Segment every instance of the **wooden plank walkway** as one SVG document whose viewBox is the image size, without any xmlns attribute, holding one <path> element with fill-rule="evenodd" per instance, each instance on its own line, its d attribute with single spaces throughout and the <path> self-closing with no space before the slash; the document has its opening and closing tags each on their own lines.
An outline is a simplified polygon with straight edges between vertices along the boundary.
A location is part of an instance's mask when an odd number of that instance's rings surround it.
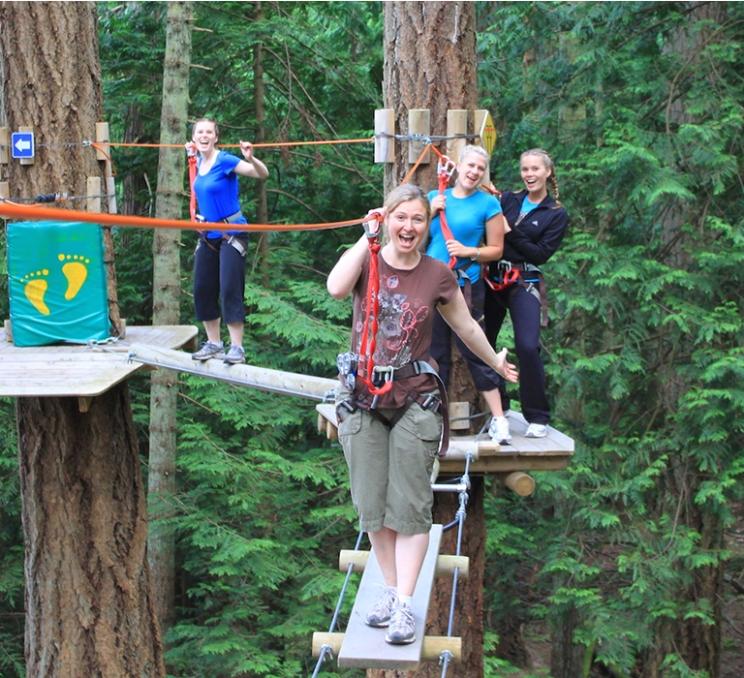
<svg viewBox="0 0 744 678">
<path fill-rule="evenodd" d="M 192 341 L 197 336 L 197 327 L 189 325 L 172 326 L 132 326 L 127 328 L 126 338 L 107 344 L 76 345 L 66 344 L 32 347 L 17 347 L 8 341 L 4 330 L 0 328 L 0 396 L 21 397 L 43 396 L 64 397 L 91 397 L 101 394 L 142 368 L 141 364 L 130 362 L 127 357 L 133 343 L 154 345 L 172 349 L 180 347 Z"/>
<path fill-rule="evenodd" d="M 434 580 L 437 560 L 442 533 L 442 525 L 433 525 L 430 532 L 429 545 L 412 600 L 412 607 L 416 621 L 416 641 L 408 645 L 392 645 L 384 641 L 387 629 L 368 627 L 364 621 L 368 611 L 381 595 L 385 583 L 373 550 L 367 562 L 338 656 L 338 667 L 376 668 L 384 669 L 415 670 L 421 661 L 422 649 L 430 597 Z"/>
<path fill-rule="evenodd" d="M 465 454 L 470 453 L 475 457 L 469 470 L 475 473 L 508 473 L 516 471 L 545 470 L 558 470 L 566 467 L 574 453 L 574 440 L 549 425 L 547 437 L 539 439 L 524 437 L 527 423 L 519 412 L 510 412 L 506 415 L 509 420 L 512 437 L 511 445 L 500 445 L 491 441 L 486 434 L 465 436 L 457 436 L 451 435 L 448 455 L 440 461 L 440 473 L 458 473 L 463 471 Z M 337 425 L 335 410 L 333 404 L 318 404 L 316 409 L 321 417 L 334 427 Z"/>
<path fill-rule="evenodd" d="M 243 364 L 225 365 L 221 359 L 212 359 L 202 362 L 193 360 L 189 353 L 143 344 L 135 344 L 130 347 L 129 357 L 133 362 L 197 375 L 238 385 L 256 388 L 265 391 L 319 400 L 323 400 L 326 395 L 336 387 L 338 381 L 333 379 L 300 374 Z"/>
</svg>

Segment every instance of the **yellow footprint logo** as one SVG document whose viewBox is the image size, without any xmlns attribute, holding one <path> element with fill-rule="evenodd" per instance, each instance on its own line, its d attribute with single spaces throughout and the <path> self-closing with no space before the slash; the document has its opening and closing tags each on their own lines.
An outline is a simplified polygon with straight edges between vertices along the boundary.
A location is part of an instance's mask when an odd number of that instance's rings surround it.
<svg viewBox="0 0 744 678">
<path fill-rule="evenodd" d="M 62 267 L 62 271 L 67 280 L 68 286 L 63 297 L 68 301 L 74 299 L 84 284 L 88 274 L 88 266 L 90 259 L 80 255 L 58 254 L 58 260 L 62 262 L 66 262 Z"/>
<path fill-rule="evenodd" d="M 34 272 L 30 272 L 24 276 L 21 281 L 25 283 L 24 290 L 26 297 L 36 310 L 43 315 L 50 315 L 50 310 L 44 300 L 48 285 L 46 278 L 49 274 L 49 269 L 41 269 Z"/>
</svg>

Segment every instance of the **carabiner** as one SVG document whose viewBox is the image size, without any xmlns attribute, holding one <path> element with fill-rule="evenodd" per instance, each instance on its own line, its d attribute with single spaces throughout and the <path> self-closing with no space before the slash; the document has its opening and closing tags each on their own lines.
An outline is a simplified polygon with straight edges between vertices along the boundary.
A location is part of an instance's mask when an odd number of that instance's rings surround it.
<svg viewBox="0 0 744 678">
<path fill-rule="evenodd" d="M 456 163 L 446 156 L 442 156 L 438 161 L 437 168 L 437 174 L 441 176 L 445 176 L 449 180 L 452 176 L 456 168 Z"/>
<path fill-rule="evenodd" d="M 378 210 L 373 210 L 368 215 L 368 219 L 363 222 L 363 226 L 366 237 L 370 240 L 374 240 L 379 239 L 381 232 L 380 224 L 381 224 L 384 218 L 382 212 Z M 373 232 L 370 225 L 374 222 L 377 226 Z"/>
</svg>

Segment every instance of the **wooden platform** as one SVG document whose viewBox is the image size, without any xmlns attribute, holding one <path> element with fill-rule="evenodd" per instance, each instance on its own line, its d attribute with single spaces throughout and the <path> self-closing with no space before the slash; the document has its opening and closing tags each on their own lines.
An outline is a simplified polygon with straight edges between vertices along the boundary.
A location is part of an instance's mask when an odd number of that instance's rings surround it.
<svg viewBox="0 0 744 678">
<path fill-rule="evenodd" d="M 408 645 L 392 645 L 385 642 L 386 629 L 367 626 L 364 620 L 368 611 L 380 596 L 383 590 L 384 582 L 378 563 L 372 552 L 365 568 L 338 657 L 338 667 L 379 668 L 384 669 L 415 670 L 421 661 L 422 648 L 427 614 L 442 533 L 442 525 L 433 525 L 430 532 L 429 547 L 417 583 L 412 602 L 412 607 L 416 621 L 416 641 Z"/>
<path fill-rule="evenodd" d="M 544 470 L 558 470 L 567 466 L 574 452 L 574 440 L 549 425 L 547 437 L 539 439 L 524 437 L 527 423 L 519 412 L 509 412 L 507 415 L 512 435 L 511 445 L 500 445 L 491 441 L 485 433 L 478 436 L 459 436 L 451 435 L 448 455 L 440 461 L 440 473 L 458 473 L 463 471 L 466 453 L 473 454 L 474 460 L 469 468 L 472 473 L 491 473 L 506 474 L 517 471 Z M 319 415 L 333 427 L 337 425 L 335 409 L 332 404 L 321 404 L 316 406 Z"/>
<path fill-rule="evenodd" d="M 112 343 L 88 346 L 67 344 L 35 347 L 17 347 L 7 341 L 5 331 L 0 328 L 0 396 L 21 397 L 43 396 L 58 397 L 91 397 L 101 394 L 142 368 L 141 364 L 128 361 L 128 354 L 133 344 L 143 344 L 171 349 L 179 348 L 192 341 L 197 336 L 197 327 L 190 325 L 172 326 L 132 326 L 127 328 L 126 338 Z"/>
</svg>

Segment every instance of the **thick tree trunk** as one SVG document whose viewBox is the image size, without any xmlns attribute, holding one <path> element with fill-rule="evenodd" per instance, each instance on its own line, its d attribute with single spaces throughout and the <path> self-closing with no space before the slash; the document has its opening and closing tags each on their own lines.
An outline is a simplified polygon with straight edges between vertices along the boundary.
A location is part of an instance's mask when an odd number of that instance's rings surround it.
<svg viewBox="0 0 744 678">
<path fill-rule="evenodd" d="M 477 99 L 475 40 L 475 11 L 472 2 L 389 2 L 384 4 L 384 106 L 394 109 L 396 130 L 404 134 L 408 132 L 408 111 L 412 109 L 429 109 L 432 136 L 446 134 L 447 109 L 475 109 Z M 463 541 L 463 554 L 470 557 L 470 578 L 460 582 L 453 634 L 463 637 L 463 664 L 450 666 L 448 675 L 474 678 L 483 674 L 483 581 L 486 533 L 483 510 L 483 480 L 474 478 Z M 450 604 L 451 582 L 439 578 L 432 598 L 427 626 L 427 634 L 446 635 Z M 408 172 L 408 143 L 396 143 L 395 162 L 385 170 L 385 193 L 395 187 Z M 436 496 L 434 522 L 448 523 L 453 520 L 458 506 L 456 496 L 446 494 Z M 457 362 L 452 373 L 450 392 L 465 393 L 466 400 L 478 400 L 469 376 Z M 427 190 L 437 187 L 436 160 L 432 154 L 432 163 L 420 167 L 410 180 Z M 389 671 L 369 671 L 368 676 L 393 678 L 401 675 L 440 676 L 441 668 L 431 663 L 412 674 Z M 441 553 L 455 553 L 455 535 L 453 531 L 446 535 L 441 548 Z M 444 151 L 444 143 L 438 145 Z"/>
<path fill-rule="evenodd" d="M 396 130 L 403 134 L 408 133 L 408 111 L 412 109 L 430 109 L 431 134 L 445 135 L 448 109 L 474 109 L 477 99 L 475 40 L 475 8 L 471 2 L 385 2 L 384 7 L 384 70 L 383 91 L 384 107 L 394 109 Z M 385 179 L 385 194 L 397 185 L 408 171 L 408 143 L 396 143 L 395 161 L 393 167 L 386 166 Z M 427 189 L 436 187 L 436 161 L 419 167 L 411 181 Z"/>
<path fill-rule="evenodd" d="M 79 414 L 75 398 L 22 398 L 17 403 L 23 523 L 26 541 L 26 659 L 28 676 L 164 676 L 162 648 L 150 593 L 145 553 L 146 531 L 145 498 L 127 388 L 123 385 L 93 400 L 88 414 Z M 56 191 L 85 195 L 87 176 L 102 176 L 92 149 L 81 143 L 95 137 L 95 122 L 101 119 L 102 104 L 95 4 L 89 3 L 20 3 L 0 4 L 0 47 L 5 68 L 3 96 L 9 127 L 34 126 L 38 151 L 33 166 L 22 166 L 14 161 L 7 168 L 12 195 L 28 196 Z"/>
<path fill-rule="evenodd" d="M 151 382 L 148 493 L 149 511 L 152 523 L 148 540 L 148 556 L 158 617 L 164 632 L 170 626 L 175 616 L 175 535 L 167 522 L 173 513 L 173 500 L 176 490 L 176 431 L 177 373 L 169 370 L 155 370 Z M 192 2 L 172 2 L 168 4 L 160 138 L 164 144 L 180 143 L 187 138 Z M 153 240 L 153 325 L 179 324 L 180 320 L 180 230 L 156 229 Z M 185 151 L 177 148 L 160 148 L 156 213 L 159 218 L 181 218 Z"/>
<path fill-rule="evenodd" d="M 26 660 L 28 676 L 164 676 L 159 630 L 149 589 L 145 555 L 147 524 L 136 434 L 132 421 L 127 386 L 121 385 L 93 400 L 89 412 L 80 414 L 76 398 L 19 398 L 17 410 L 22 498 L 22 515 L 26 544 Z"/>
</svg>

